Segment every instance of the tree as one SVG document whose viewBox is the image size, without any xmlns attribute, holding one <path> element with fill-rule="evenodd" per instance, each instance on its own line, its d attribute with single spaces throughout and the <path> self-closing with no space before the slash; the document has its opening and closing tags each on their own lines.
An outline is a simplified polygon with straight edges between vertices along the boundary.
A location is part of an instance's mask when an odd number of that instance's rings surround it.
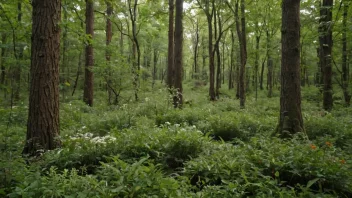
<svg viewBox="0 0 352 198">
<path fill-rule="evenodd" d="M 282 50 L 281 73 L 281 85 L 280 108 L 279 124 L 276 132 L 285 137 L 292 133 L 303 132 L 303 121 L 301 111 L 300 64 L 300 0 L 283 0 L 282 5 L 282 25 L 281 32 Z"/>
<path fill-rule="evenodd" d="M 40 151 L 54 149 L 61 146 L 59 138 L 59 71 L 60 35 L 60 29 L 59 25 L 61 17 L 61 0 L 55 0 L 50 1 L 44 0 L 33 0 L 32 3 L 33 8 L 32 15 L 33 22 L 32 25 L 32 35 L 30 81 L 29 109 L 26 142 L 23 152 L 24 154 L 35 155 Z"/>
<path fill-rule="evenodd" d="M 174 97 L 174 107 L 182 108 L 183 100 L 182 91 L 183 93 L 182 85 L 183 57 L 183 26 L 182 22 L 183 16 L 183 0 L 176 0 L 175 7 L 176 7 L 175 18 L 175 38 L 174 43 L 175 41 L 174 48 L 175 55 L 174 64 L 174 69 L 175 73 L 174 86 L 176 90 L 176 94 Z"/>
<path fill-rule="evenodd" d="M 85 68 L 84 90 L 83 100 L 87 105 L 92 106 L 93 106 L 93 73 L 92 69 L 94 65 L 94 57 L 92 41 L 94 36 L 94 2 L 91 0 L 86 0 L 86 34 L 88 38 L 85 50 L 85 61 L 86 59 Z"/>
<path fill-rule="evenodd" d="M 333 45 L 332 38 L 332 12 L 333 0 L 323 0 L 323 3 L 320 9 L 319 40 L 320 45 L 319 52 L 319 58 L 323 75 L 323 84 L 324 82 L 323 91 L 323 106 L 324 110 L 329 111 L 331 110 L 333 105 L 332 90 L 332 43 Z"/>
<path fill-rule="evenodd" d="M 134 0 L 134 4 L 131 4 L 131 0 L 128 0 L 128 8 L 129 10 L 130 18 L 132 25 L 132 56 L 133 60 L 132 63 L 133 63 L 132 70 L 134 77 L 133 83 L 135 91 L 134 96 L 135 94 L 135 100 L 138 101 L 139 83 L 140 63 L 140 57 L 141 55 L 139 43 L 137 36 L 137 12 L 138 0 Z"/>
<path fill-rule="evenodd" d="M 168 40 L 168 60 L 167 79 L 167 84 L 169 88 L 170 89 L 171 89 L 173 85 L 173 81 L 174 59 L 174 0 L 169 0 L 169 21 Z"/>
<path fill-rule="evenodd" d="M 216 99 L 215 86 L 215 65 L 214 61 L 213 44 L 213 28 L 212 23 L 213 17 L 215 13 L 214 3 L 214 0 L 205 0 L 203 5 L 201 1 L 197 0 L 198 5 L 199 5 L 206 15 L 208 27 L 208 45 L 209 65 L 209 96 L 211 101 L 215 101 Z M 209 5 L 212 4 L 212 6 Z"/>
<path fill-rule="evenodd" d="M 342 86 L 344 97 L 345 102 L 346 106 L 349 106 L 350 104 L 351 96 L 348 90 L 349 81 L 348 83 L 349 77 L 348 67 L 347 48 L 347 20 L 349 4 L 348 3 L 346 0 L 342 0 L 344 12 L 343 10 L 343 24 L 342 43 Z"/>
<path fill-rule="evenodd" d="M 246 33 L 245 12 L 245 1 L 241 0 L 241 20 L 240 22 L 239 15 L 239 0 L 236 0 L 235 5 L 235 9 L 233 9 L 231 5 L 227 2 L 228 7 L 231 9 L 235 17 L 235 21 L 237 33 L 239 39 L 240 51 L 240 60 L 241 62 L 239 70 L 239 91 L 240 107 L 243 108 L 245 107 L 245 102 L 246 98 L 245 94 L 245 71 L 247 59 L 247 46 Z"/>
</svg>

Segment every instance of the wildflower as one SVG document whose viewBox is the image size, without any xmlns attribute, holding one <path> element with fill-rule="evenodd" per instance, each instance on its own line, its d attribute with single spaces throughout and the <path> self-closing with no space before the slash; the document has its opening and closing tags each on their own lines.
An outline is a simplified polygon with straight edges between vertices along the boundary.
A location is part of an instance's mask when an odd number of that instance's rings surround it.
<svg viewBox="0 0 352 198">
<path fill-rule="evenodd" d="M 333 146 L 331 145 L 333 144 L 327 141 L 325 144 L 329 147 Z"/>
<path fill-rule="evenodd" d="M 310 145 L 310 146 L 312 150 L 315 150 L 317 147 L 313 144 Z"/>
<path fill-rule="evenodd" d="M 341 164 L 345 164 L 347 162 L 343 159 L 341 160 L 340 161 Z"/>
</svg>

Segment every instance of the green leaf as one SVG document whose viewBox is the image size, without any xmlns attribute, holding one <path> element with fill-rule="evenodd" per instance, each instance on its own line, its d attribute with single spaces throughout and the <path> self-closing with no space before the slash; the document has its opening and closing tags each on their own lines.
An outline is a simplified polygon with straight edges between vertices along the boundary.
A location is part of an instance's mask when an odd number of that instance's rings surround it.
<svg viewBox="0 0 352 198">
<path fill-rule="evenodd" d="M 280 175 L 278 171 L 275 172 L 275 177 L 279 177 Z"/>
<path fill-rule="evenodd" d="M 308 181 L 307 186 L 307 188 L 309 188 L 321 178 L 315 178 L 315 179 Z"/>
</svg>

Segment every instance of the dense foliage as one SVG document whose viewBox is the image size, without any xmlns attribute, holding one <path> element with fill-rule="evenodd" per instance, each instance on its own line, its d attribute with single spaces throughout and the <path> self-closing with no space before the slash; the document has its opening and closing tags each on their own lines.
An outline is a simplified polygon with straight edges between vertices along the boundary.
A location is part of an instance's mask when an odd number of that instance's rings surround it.
<svg viewBox="0 0 352 198">
<path fill-rule="evenodd" d="M 1 132 L 0 191 L 1 196 L 18 197 L 249 197 L 350 197 L 352 193 L 352 147 L 351 118 L 344 116 L 352 110 L 341 106 L 329 113 L 320 110 L 313 94 L 319 94 L 319 90 L 313 87 L 303 89 L 303 98 L 304 118 L 307 134 L 299 134 L 290 139 L 284 140 L 271 136 L 277 123 L 278 97 L 267 100 L 261 91 L 257 101 L 251 100 L 247 109 L 239 109 L 236 99 L 226 98 L 209 104 L 206 98 L 206 87 L 195 88 L 188 83 L 185 90 L 185 99 L 189 101 L 200 101 L 186 106 L 181 110 L 173 108 L 169 92 L 157 86 L 154 93 L 143 92 L 143 102 L 127 102 L 119 106 L 111 106 L 101 103 L 92 108 L 77 100 L 72 100 L 61 104 L 61 138 L 63 142 L 62 148 L 45 153 L 39 157 L 27 159 L 21 157 L 25 133 L 26 107 L 25 103 L 10 109 L 1 108 L 1 122 L 9 124 L 1 125 Z"/>
</svg>

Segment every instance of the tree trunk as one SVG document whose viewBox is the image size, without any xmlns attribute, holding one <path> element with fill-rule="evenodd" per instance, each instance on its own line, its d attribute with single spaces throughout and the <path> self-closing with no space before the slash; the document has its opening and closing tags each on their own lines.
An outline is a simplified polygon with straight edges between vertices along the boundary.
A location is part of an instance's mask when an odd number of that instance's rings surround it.
<svg viewBox="0 0 352 198">
<path fill-rule="evenodd" d="M 268 72 L 267 79 L 268 97 L 270 98 L 272 97 L 273 81 L 273 61 L 271 55 L 271 36 L 269 32 L 269 30 L 266 31 L 267 41 L 267 64 Z"/>
<path fill-rule="evenodd" d="M 344 6 L 343 21 L 343 25 L 342 44 L 342 81 L 343 91 L 345 103 L 346 106 L 350 106 L 351 95 L 350 94 L 348 90 L 349 80 L 349 75 L 347 61 L 348 61 L 347 56 L 347 22 L 348 8 L 348 4 L 346 0 L 344 2 L 343 0 Z"/>
<path fill-rule="evenodd" d="M 283 0 L 282 7 L 282 24 L 281 33 L 282 53 L 281 76 L 281 85 L 280 108 L 280 116 L 277 131 L 282 137 L 289 137 L 291 133 L 304 132 L 303 125 L 303 121 L 301 111 L 301 98 L 300 75 L 300 0 Z"/>
<path fill-rule="evenodd" d="M 16 59 L 17 64 L 13 72 L 14 82 L 13 90 L 14 96 L 14 101 L 16 102 L 20 100 L 20 95 L 21 77 L 21 71 L 23 56 L 23 46 L 20 44 L 15 42 L 14 45 L 15 47 L 17 44 L 18 50 L 18 52 L 16 56 L 17 61 Z M 20 2 L 16 5 L 18 5 L 18 11 L 17 20 L 20 25 L 22 21 L 22 3 Z M 14 41 L 16 40 L 15 38 Z M 15 52 L 16 54 L 16 51 Z"/>
<path fill-rule="evenodd" d="M 59 71 L 60 35 L 60 27 L 59 27 L 61 16 L 61 0 L 55 0 L 49 1 L 43 0 L 33 0 L 32 3 L 33 8 L 32 17 L 33 22 L 32 29 L 31 62 L 31 66 L 30 73 L 31 77 L 29 103 L 29 108 L 26 141 L 23 154 L 28 154 L 32 156 L 37 155 L 41 152 L 48 150 L 54 149 L 61 146 L 59 135 Z"/>
<path fill-rule="evenodd" d="M 219 98 L 219 91 L 221 82 L 220 81 L 221 69 L 221 65 L 220 52 L 219 45 L 217 42 L 214 47 L 215 53 L 213 53 L 215 60 L 215 54 L 216 56 L 216 78 L 215 91 L 215 95 L 218 100 Z M 221 27 L 220 20 L 218 24 L 218 22 L 219 14 L 215 8 L 214 5 L 215 5 L 213 2 L 214 14 L 214 36 L 216 39 L 217 41 L 218 37 L 218 33 L 219 35 L 221 31 Z M 218 31 L 218 26 L 219 28 L 219 34 Z M 215 62 L 214 63 L 215 65 Z"/>
<path fill-rule="evenodd" d="M 155 47 L 154 49 L 153 58 L 153 75 L 152 88 L 154 88 L 155 83 L 157 76 L 157 71 L 158 55 L 158 51 Z"/>
<path fill-rule="evenodd" d="M 106 49 L 105 54 L 107 74 L 107 84 L 108 98 L 108 102 L 110 105 L 114 103 L 114 101 L 118 101 L 119 100 L 114 100 L 113 96 L 114 92 L 112 89 L 111 84 L 111 77 L 112 79 L 111 72 L 110 64 L 111 57 L 111 53 L 110 44 L 112 40 L 112 23 L 110 18 L 111 18 L 113 12 L 113 8 L 111 2 L 108 0 L 106 2 L 107 9 L 106 12 L 107 16 L 106 23 Z"/>
<path fill-rule="evenodd" d="M 171 89 L 172 89 L 173 84 L 174 70 L 174 0 L 169 0 L 169 21 L 168 40 L 168 59 L 167 78 L 167 84 L 170 90 Z"/>
<path fill-rule="evenodd" d="M 209 96 L 211 101 L 215 101 L 216 99 L 215 86 L 215 68 L 214 63 L 213 44 L 213 36 L 212 19 L 214 14 L 212 11 L 210 14 L 209 9 L 209 2 L 207 6 L 207 11 L 206 16 L 207 14 L 208 32 L 208 47 L 209 65 Z"/>
<path fill-rule="evenodd" d="M 233 72 L 234 62 L 235 47 L 234 42 L 234 34 L 232 30 L 231 33 L 231 51 L 230 58 L 231 56 L 230 65 L 229 80 L 228 84 L 229 82 L 228 86 L 229 90 L 234 88 Z"/>
<path fill-rule="evenodd" d="M 181 108 L 183 103 L 183 99 L 182 92 L 183 94 L 182 83 L 182 78 L 183 64 L 182 60 L 183 60 L 182 54 L 183 48 L 183 23 L 182 25 L 183 17 L 183 0 L 176 0 L 176 4 L 175 27 L 175 43 L 174 47 L 175 47 L 174 53 L 175 51 L 175 66 L 174 64 L 175 72 L 175 77 L 174 86 L 176 90 L 176 94 L 174 97 L 174 107 L 177 108 Z"/>
<path fill-rule="evenodd" d="M 333 0 L 323 0 L 322 8 L 321 6 L 320 11 L 320 32 L 319 36 L 320 46 L 320 59 L 321 67 L 323 71 L 323 80 L 324 84 L 323 91 L 323 106 L 324 110 L 329 111 L 333 108 L 332 87 L 332 50 L 332 27 L 331 23 L 332 19 L 332 12 Z"/>
<path fill-rule="evenodd" d="M 197 18 L 196 20 L 196 32 L 194 47 L 194 73 L 193 78 L 194 76 L 197 80 L 198 78 L 198 74 L 199 76 L 198 72 L 199 74 L 197 63 L 198 61 L 198 53 L 199 37 L 199 23 Z"/>
<path fill-rule="evenodd" d="M 4 58 L 6 49 L 4 46 L 2 48 L 1 46 L 0 62 L 1 71 L 0 82 L 0 83 L 3 87 L 5 84 L 6 70 L 4 62 Z M 4 33 L 2 33 L 1 38 L 1 42 L 3 46 L 6 42 L 7 35 Z"/>
<path fill-rule="evenodd" d="M 87 41 L 85 51 L 85 72 L 84 87 L 84 91 L 83 100 L 87 105 L 92 106 L 93 106 L 93 73 L 92 69 L 94 65 L 94 58 L 92 41 L 94 36 L 94 2 L 91 0 L 86 0 L 86 33 L 89 39 Z"/>
<path fill-rule="evenodd" d="M 205 40 L 203 36 L 202 38 L 202 47 L 203 45 L 202 52 L 202 72 L 201 77 L 202 75 L 202 80 L 205 80 L 207 78 L 206 67 L 206 56 L 207 58 L 206 51 L 206 45 L 204 40 Z"/>
<path fill-rule="evenodd" d="M 140 64 L 140 57 L 141 55 L 139 43 L 137 36 L 137 12 L 138 0 L 134 0 L 133 8 L 131 5 L 131 0 L 128 0 L 128 4 L 129 8 L 130 18 L 132 25 L 132 44 L 133 48 L 132 52 L 133 60 L 133 65 L 132 72 L 134 76 L 133 84 L 134 88 L 135 101 L 138 101 L 139 84 Z"/>
<path fill-rule="evenodd" d="M 259 61 L 259 56 L 260 44 L 261 32 L 258 32 L 259 25 L 257 21 L 256 24 L 256 30 L 257 28 L 256 35 L 256 43 L 255 60 L 255 97 L 256 101 L 258 97 L 258 77 Z"/>
<path fill-rule="evenodd" d="M 238 2 L 236 2 L 236 10 L 237 14 L 236 19 L 236 27 L 240 45 L 240 53 L 241 63 L 239 77 L 239 89 L 240 107 L 243 108 L 245 107 L 246 94 L 245 89 L 245 73 L 247 57 L 246 40 L 246 36 L 245 25 L 246 27 L 245 20 L 245 5 L 244 0 L 241 0 L 241 25 L 240 25 L 238 13 Z"/>
</svg>

